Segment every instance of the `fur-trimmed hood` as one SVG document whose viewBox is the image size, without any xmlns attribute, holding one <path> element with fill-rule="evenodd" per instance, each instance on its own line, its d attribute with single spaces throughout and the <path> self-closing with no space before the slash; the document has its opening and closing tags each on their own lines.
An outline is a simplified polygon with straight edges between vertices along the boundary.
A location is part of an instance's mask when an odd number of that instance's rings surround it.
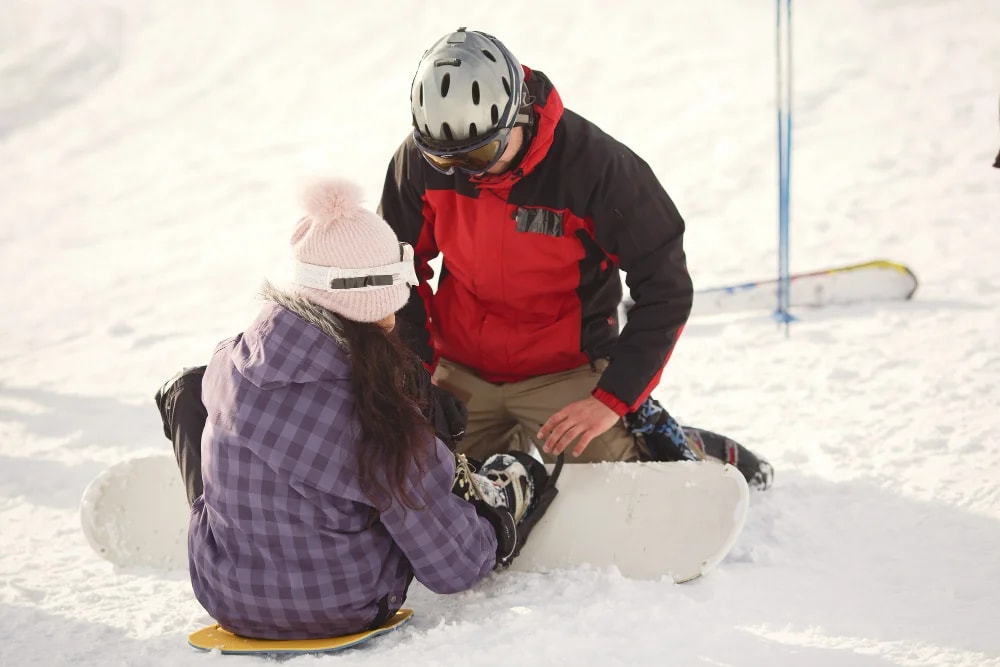
<svg viewBox="0 0 1000 667">
<path fill-rule="evenodd" d="M 262 298 L 283 307 L 307 322 L 315 326 L 346 350 L 348 346 L 347 342 L 343 335 L 342 322 L 334 313 L 311 302 L 302 297 L 278 288 L 269 282 L 265 282 L 261 292 Z"/>
<path fill-rule="evenodd" d="M 302 298 L 266 284 L 261 292 L 266 302 L 254 322 L 238 338 L 229 355 L 235 369 L 252 384 L 263 389 L 273 389 L 285 385 L 348 379 L 350 375 L 348 348 L 342 332 L 342 323 L 336 315 Z"/>
</svg>

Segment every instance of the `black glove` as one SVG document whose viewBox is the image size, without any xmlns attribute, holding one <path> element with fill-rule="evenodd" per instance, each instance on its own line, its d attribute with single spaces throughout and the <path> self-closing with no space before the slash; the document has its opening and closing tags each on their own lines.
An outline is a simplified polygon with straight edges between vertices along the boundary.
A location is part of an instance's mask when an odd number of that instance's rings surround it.
<svg viewBox="0 0 1000 667">
<path fill-rule="evenodd" d="M 496 563 L 493 569 L 500 570 L 507 569 L 519 551 L 517 530 L 513 515 L 504 507 L 494 507 L 479 499 L 471 502 L 479 515 L 487 520 L 494 529 L 497 539 Z"/>
<path fill-rule="evenodd" d="M 467 410 L 463 402 L 449 392 L 433 384 L 431 376 L 419 357 L 413 356 L 414 368 L 413 379 L 422 403 L 422 412 L 429 423 L 434 427 L 436 435 L 453 451 L 464 435 L 468 419 Z"/>
<path fill-rule="evenodd" d="M 433 412 L 433 424 L 438 435 L 453 451 L 464 436 L 468 420 L 468 413 L 465 404 L 455 396 L 446 390 L 432 384 L 430 388 L 431 392 L 431 404 Z"/>
</svg>

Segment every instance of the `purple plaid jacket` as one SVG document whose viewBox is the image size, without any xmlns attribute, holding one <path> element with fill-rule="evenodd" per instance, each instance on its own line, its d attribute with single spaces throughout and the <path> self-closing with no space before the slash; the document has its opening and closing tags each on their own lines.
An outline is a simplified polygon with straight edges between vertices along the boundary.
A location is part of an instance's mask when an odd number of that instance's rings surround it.
<svg viewBox="0 0 1000 667">
<path fill-rule="evenodd" d="M 413 575 L 433 592 L 448 593 L 469 589 L 495 566 L 496 538 L 494 530 L 468 503 L 452 494 L 454 455 L 438 440 L 420 484 L 416 470 L 407 485 L 420 510 L 411 510 L 395 501 L 378 516 L 359 482 L 355 460 L 360 428 L 353 415 L 347 352 L 319 328 L 282 306 L 268 303 L 246 332 L 219 345 L 203 379 L 203 399 L 209 414 L 202 442 L 204 494 L 192 508 L 189 537 L 190 572 L 194 593 L 201 604 L 224 628 L 245 636 L 280 639 L 326 636 L 358 632 L 401 606 Z"/>
</svg>

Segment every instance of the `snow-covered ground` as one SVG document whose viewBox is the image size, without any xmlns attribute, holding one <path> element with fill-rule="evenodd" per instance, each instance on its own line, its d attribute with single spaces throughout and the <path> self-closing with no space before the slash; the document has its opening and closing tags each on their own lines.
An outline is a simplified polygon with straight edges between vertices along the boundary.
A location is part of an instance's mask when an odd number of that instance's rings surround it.
<svg viewBox="0 0 1000 667">
<path fill-rule="evenodd" d="M 79 529 L 78 502 L 87 482 L 105 466 L 134 455 L 168 451 L 151 398 L 157 385 L 181 366 L 204 362 L 214 345 L 249 322 L 261 276 L 281 260 L 298 210 L 297 190 L 304 178 L 318 174 L 352 175 L 375 205 L 387 159 L 407 131 L 409 85 L 418 57 L 441 34 L 460 25 L 494 32 L 527 64 L 547 72 L 568 104 L 635 148 L 651 163 L 689 223 L 686 251 L 698 287 L 772 276 L 777 262 L 774 3 L 565 0 L 558 2 L 220 2 L 3 0 L 0 12 L 0 464 L 0 666 L 251 664 L 252 659 L 196 654 L 185 635 L 210 620 L 193 598 L 184 572 L 117 571 L 90 551 Z M 922 279 L 915 301 L 802 311 L 787 338 L 765 314 L 692 319 L 656 393 L 685 421 L 727 433 L 768 455 L 778 470 L 776 487 L 753 497 L 748 524 L 731 556 L 710 576 L 687 585 L 630 581 L 614 572 L 579 570 L 552 576 L 497 574 L 470 593 L 438 598 L 416 584 L 409 599 L 418 616 L 405 630 L 323 663 L 377 665 L 494 664 L 857 666 L 1000 665 L 1000 213 L 1000 172 L 989 167 L 999 144 L 1000 2 L 993 0 L 819 0 L 795 5 L 795 127 L 793 160 L 792 269 L 804 270 L 881 257 L 907 262 Z"/>
</svg>

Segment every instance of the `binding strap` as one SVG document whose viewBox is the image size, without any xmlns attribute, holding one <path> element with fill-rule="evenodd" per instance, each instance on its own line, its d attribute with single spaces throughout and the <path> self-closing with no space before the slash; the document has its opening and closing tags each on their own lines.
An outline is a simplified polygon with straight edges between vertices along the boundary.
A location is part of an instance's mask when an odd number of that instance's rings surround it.
<svg viewBox="0 0 1000 667">
<path fill-rule="evenodd" d="M 564 454 L 560 453 L 558 457 L 552 472 L 548 476 L 545 486 L 540 491 L 536 491 L 536 498 L 532 509 L 518 526 L 516 546 L 512 555 L 511 560 L 519 554 L 536 524 L 542 518 L 558 492 L 556 485 L 564 464 Z"/>
</svg>

